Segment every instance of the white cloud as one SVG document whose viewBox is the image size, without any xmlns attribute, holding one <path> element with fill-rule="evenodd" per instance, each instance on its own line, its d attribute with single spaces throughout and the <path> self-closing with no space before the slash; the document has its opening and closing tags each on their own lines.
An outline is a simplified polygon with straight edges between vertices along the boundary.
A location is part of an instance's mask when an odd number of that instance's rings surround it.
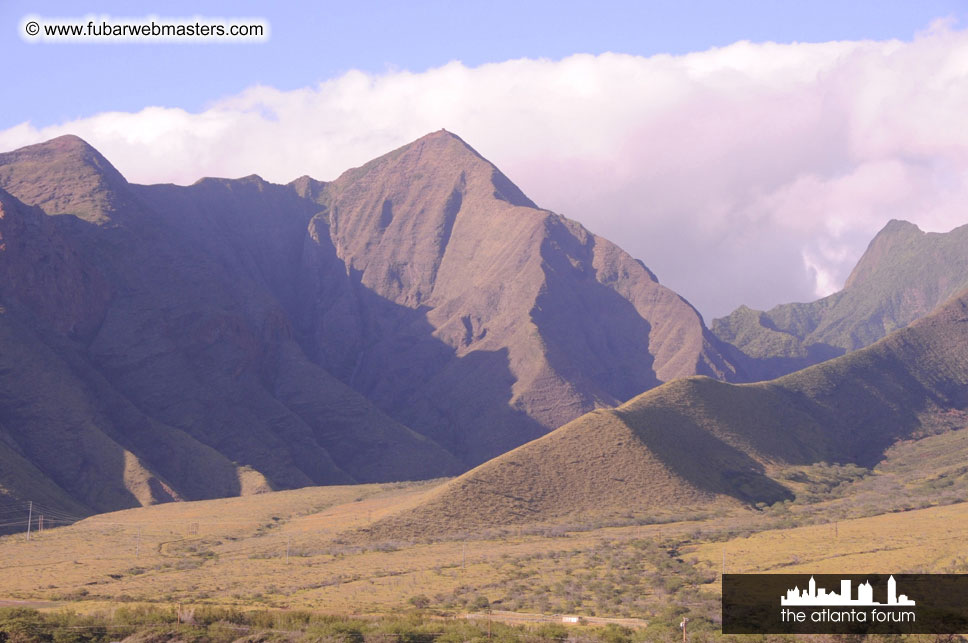
<svg viewBox="0 0 968 643">
<path fill-rule="evenodd" d="M 0 149 L 10 149 L 71 131 L 99 148 L 131 181 L 189 183 L 205 175 L 241 176 L 254 172 L 281 183 L 306 173 L 324 180 L 442 126 L 454 131 L 498 165 L 539 204 L 576 219 L 626 248 L 710 317 L 724 314 L 742 302 L 759 308 L 793 300 L 809 300 L 839 288 L 871 237 L 891 218 L 906 218 L 929 230 L 945 230 L 968 221 L 968 126 L 968 33 L 939 22 L 910 42 L 839 42 L 816 44 L 743 43 L 683 56 L 576 55 L 562 60 L 515 60 L 469 68 L 458 62 L 417 74 L 404 71 L 375 75 L 354 71 L 311 88 L 286 92 L 258 85 L 192 114 L 176 108 L 150 107 L 136 113 L 106 113 L 41 129 L 25 124 L 0 132 Z"/>
</svg>

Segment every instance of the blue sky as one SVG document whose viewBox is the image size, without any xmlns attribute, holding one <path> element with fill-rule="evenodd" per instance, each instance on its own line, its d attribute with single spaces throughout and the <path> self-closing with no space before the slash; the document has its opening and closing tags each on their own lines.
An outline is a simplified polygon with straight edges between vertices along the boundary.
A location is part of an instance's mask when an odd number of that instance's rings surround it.
<svg viewBox="0 0 968 643">
<path fill-rule="evenodd" d="M 201 0 L 160 2 L 4 0 L 0 5 L 0 23 L 5 34 L 0 43 L 6 85 L 16 90 L 17 100 L 5 100 L 0 115 L 0 129 L 26 121 L 43 126 L 108 110 L 134 111 L 153 105 L 198 111 L 212 101 L 258 83 L 285 90 L 314 85 L 354 68 L 374 73 L 398 69 L 422 71 L 457 59 L 470 66 L 522 57 L 559 59 L 575 53 L 681 54 L 729 44 L 739 40 L 791 42 L 898 38 L 908 40 L 938 17 L 966 18 L 968 5 L 964 0 L 800 1 L 684 0 L 577 2 L 537 0 L 443 1 L 266 2 Z M 135 44 L 43 44 L 23 42 L 19 35 L 20 19 L 29 13 L 49 17 L 78 17 L 89 14 L 136 17 L 154 14 L 166 17 L 202 16 L 258 16 L 269 20 L 272 32 L 268 43 L 231 45 Z"/>
<path fill-rule="evenodd" d="M 968 175 L 968 0 L 794 1 L 697 0 L 589 3 L 538 1 L 257 2 L 200 0 L 159 2 L 0 0 L 0 61 L 7 90 L 0 111 L 0 152 L 72 132 L 88 140 L 132 182 L 189 184 L 203 176 L 239 177 L 254 173 L 281 183 L 306 173 L 324 181 L 442 126 L 458 134 L 501 169 L 539 205 L 577 220 L 594 232 L 617 242 L 711 319 L 744 304 L 759 308 L 815 298 L 839 289 L 872 237 L 892 218 L 907 219 L 927 230 L 944 231 L 967 222 Z M 261 18 L 272 28 L 268 42 L 239 44 L 131 44 L 27 43 L 19 32 L 25 16 L 80 18 L 84 16 Z"/>
</svg>

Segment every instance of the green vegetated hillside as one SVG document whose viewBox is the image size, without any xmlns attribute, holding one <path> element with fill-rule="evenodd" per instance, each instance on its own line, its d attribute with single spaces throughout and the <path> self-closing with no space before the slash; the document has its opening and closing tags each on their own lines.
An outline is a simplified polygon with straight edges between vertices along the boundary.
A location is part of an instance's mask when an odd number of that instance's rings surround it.
<svg viewBox="0 0 968 643">
<path fill-rule="evenodd" d="M 25 500 L 43 492 L 45 503 L 75 515 L 169 501 L 211 498 L 314 485 L 430 478 L 453 475 L 529 441 L 595 408 L 612 406 L 666 381 L 696 373 L 731 379 L 736 371 L 696 311 L 623 250 L 565 218 L 537 207 L 508 178 L 455 135 L 440 130 L 326 183 L 305 177 L 280 186 L 258 178 L 203 179 L 190 186 L 131 184 L 90 145 L 70 135 L 0 155 L 0 498 Z"/>
<path fill-rule="evenodd" d="M 516 524 L 594 516 L 605 518 L 682 515 L 733 503 L 769 503 L 794 497 L 791 486 L 781 473 L 791 467 L 823 462 L 874 465 L 895 442 L 968 426 L 968 291 L 964 291 L 929 316 L 866 348 L 770 382 L 735 385 L 700 377 L 679 379 L 639 396 L 613 410 L 600 410 L 583 416 L 552 433 L 481 466 L 439 488 L 422 505 L 377 523 L 368 532 L 371 537 L 405 537 L 482 530 L 490 524 Z"/>
<path fill-rule="evenodd" d="M 784 304 L 765 312 L 741 307 L 728 316 L 714 321 L 710 327 L 716 336 L 740 352 L 730 354 L 751 381 L 774 378 L 868 345 L 923 316 L 968 284 L 968 226 L 962 226 L 947 233 L 925 233 L 912 223 L 892 219 L 872 241 L 840 292 L 813 302 Z"/>
</svg>

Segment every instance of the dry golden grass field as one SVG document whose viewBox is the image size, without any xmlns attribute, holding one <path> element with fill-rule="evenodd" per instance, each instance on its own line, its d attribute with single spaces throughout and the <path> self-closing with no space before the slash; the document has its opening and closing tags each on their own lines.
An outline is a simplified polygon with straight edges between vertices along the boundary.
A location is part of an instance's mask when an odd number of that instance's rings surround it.
<svg viewBox="0 0 968 643">
<path fill-rule="evenodd" d="M 423 608 L 456 615 L 485 609 L 532 614 L 566 614 L 672 622 L 683 613 L 715 621 L 721 568 L 731 572 L 948 572 L 968 570 L 968 505 L 965 501 L 968 473 L 963 463 L 968 431 L 957 431 L 895 446 L 881 465 L 872 470 L 840 465 L 816 465 L 783 471 L 799 499 L 760 508 L 722 508 L 717 514 L 690 515 L 658 524 L 548 524 L 500 528 L 434 540 L 378 541 L 361 538 L 361 528 L 416 505 L 445 481 L 310 488 L 220 500 L 166 504 L 99 515 L 59 529 L 0 537 L 0 600 L 33 602 L 85 612 L 131 603 L 237 606 L 244 609 L 300 608 L 339 614 L 379 614 Z"/>
</svg>

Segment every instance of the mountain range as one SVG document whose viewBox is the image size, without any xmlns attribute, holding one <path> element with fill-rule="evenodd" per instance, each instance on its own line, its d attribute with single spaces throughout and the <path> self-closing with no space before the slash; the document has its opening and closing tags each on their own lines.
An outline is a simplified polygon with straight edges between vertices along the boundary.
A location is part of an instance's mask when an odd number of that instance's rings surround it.
<svg viewBox="0 0 968 643">
<path fill-rule="evenodd" d="M 483 531 L 494 526 L 627 519 L 680 519 L 696 512 L 713 512 L 738 505 L 770 504 L 796 497 L 783 474 L 788 467 L 828 463 L 875 466 L 895 443 L 968 427 L 968 290 L 962 291 L 928 316 L 867 347 L 772 381 L 752 384 L 730 384 L 703 377 L 680 378 L 643 394 L 616 408 L 593 411 L 548 434 L 472 470 L 438 488 L 417 505 L 382 520 L 365 532 L 376 539 L 415 539 Z"/>
<path fill-rule="evenodd" d="M 892 219 L 876 236 L 852 272 L 841 291 L 813 302 L 784 304 L 765 312 L 742 306 L 726 317 L 714 320 L 710 328 L 718 338 L 739 351 L 728 353 L 750 381 L 770 379 L 866 346 L 926 315 L 951 296 L 968 285 L 968 224 L 946 233 L 925 233 L 912 223 Z"/>
<path fill-rule="evenodd" d="M 454 134 L 440 130 L 324 183 L 305 175 L 283 186 L 252 176 L 236 179 L 204 178 L 189 186 L 131 184 L 88 143 L 69 135 L 0 155 L 0 498 L 31 499 L 75 515 L 164 502 L 241 495 L 312 485 L 419 479 L 459 475 L 427 505 L 448 529 L 473 528 L 461 507 L 507 522 L 615 509 L 623 503 L 645 512 L 671 505 L 773 502 L 790 493 L 770 472 L 775 463 L 873 460 L 892 440 L 961 419 L 964 366 L 960 351 L 943 352 L 944 341 L 962 341 L 956 304 L 873 346 L 765 385 L 730 385 L 771 378 L 862 347 L 927 314 L 968 281 L 967 226 L 943 235 L 923 233 L 911 224 L 893 221 L 875 238 L 842 292 L 812 304 L 788 304 L 765 313 L 742 308 L 708 328 L 690 303 L 661 284 L 645 264 L 575 222 L 537 206 L 499 170 Z M 395 518 L 380 528 L 397 534 L 416 524 Z"/>
<path fill-rule="evenodd" d="M 203 179 L 190 186 L 130 184 L 101 154 L 77 137 L 67 136 L 0 155 L 0 332 L 4 334 L 0 356 L 0 489 L 5 496 L 36 499 L 74 511 L 98 511 L 173 500 L 207 498 L 310 485 L 450 476 L 529 441 L 592 409 L 611 406 L 665 381 L 699 373 L 725 379 L 736 372 L 696 310 L 623 250 L 565 218 L 537 207 L 509 179 L 455 135 L 440 130 L 326 183 L 304 177 L 280 186 L 253 176 L 235 180 Z"/>
</svg>

